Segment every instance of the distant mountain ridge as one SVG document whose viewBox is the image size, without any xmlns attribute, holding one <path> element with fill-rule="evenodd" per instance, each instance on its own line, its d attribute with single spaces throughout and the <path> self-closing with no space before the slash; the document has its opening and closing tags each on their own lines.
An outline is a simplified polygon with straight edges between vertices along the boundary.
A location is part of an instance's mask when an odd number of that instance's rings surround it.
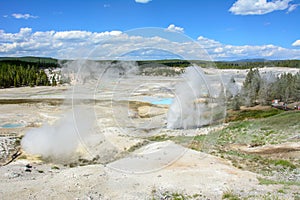
<svg viewBox="0 0 300 200">
<path fill-rule="evenodd" d="M 31 56 L 28 56 L 24 57 L 0 57 L 0 61 L 14 61 L 31 62 L 38 62 L 49 63 L 53 63 L 58 61 L 59 60 L 54 58 L 48 57 L 37 57 Z"/>
<path fill-rule="evenodd" d="M 140 66 L 147 64 L 154 64 L 163 65 L 171 67 L 179 67 L 183 68 L 191 65 L 192 63 L 197 64 L 202 67 L 207 67 L 214 66 L 220 69 L 247 69 L 251 68 L 272 67 L 281 67 L 300 68 L 300 60 L 269 60 L 262 58 L 255 58 L 251 59 L 244 59 L 232 61 L 215 61 L 189 60 L 172 59 L 160 60 L 140 60 L 136 62 Z M 59 59 L 48 57 L 41 57 L 28 56 L 24 57 L 0 57 L 0 63 L 7 62 L 12 62 L 15 64 L 26 64 L 26 63 L 39 65 L 40 66 L 45 67 L 49 66 L 60 67 L 59 63 L 63 63 L 69 61 L 66 59 Z M 100 60 L 96 62 L 109 62 L 109 60 L 104 61 Z M 116 62 L 115 60 L 110 62 Z"/>
<path fill-rule="evenodd" d="M 271 61 L 263 58 L 255 58 L 253 59 L 243 59 L 231 61 L 234 62 L 266 62 Z M 225 60 L 224 62 L 226 62 Z"/>
</svg>

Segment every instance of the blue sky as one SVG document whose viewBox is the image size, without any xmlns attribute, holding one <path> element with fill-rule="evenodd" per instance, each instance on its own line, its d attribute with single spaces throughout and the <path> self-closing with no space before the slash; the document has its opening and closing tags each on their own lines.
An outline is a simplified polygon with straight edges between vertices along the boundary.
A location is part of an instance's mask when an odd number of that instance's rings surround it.
<svg viewBox="0 0 300 200">
<path fill-rule="evenodd" d="M 180 0 L 176 1 L 160 0 L 90 0 L 84 1 L 74 0 L 70 1 L 46 0 L 0 0 L 0 56 L 23 56 L 32 55 L 36 56 L 69 57 L 75 57 L 80 54 L 75 52 L 78 47 L 79 40 L 84 46 L 93 45 L 89 43 L 83 44 L 88 39 L 92 40 L 104 33 L 114 36 L 135 28 L 150 27 L 159 27 L 175 31 L 190 37 L 199 44 L 216 60 L 227 60 L 249 58 L 288 59 L 300 59 L 300 30 L 299 26 L 300 14 L 300 0 L 279 0 L 275 1 L 259 0 Z M 71 36 L 77 35 L 77 41 L 70 40 Z"/>
</svg>

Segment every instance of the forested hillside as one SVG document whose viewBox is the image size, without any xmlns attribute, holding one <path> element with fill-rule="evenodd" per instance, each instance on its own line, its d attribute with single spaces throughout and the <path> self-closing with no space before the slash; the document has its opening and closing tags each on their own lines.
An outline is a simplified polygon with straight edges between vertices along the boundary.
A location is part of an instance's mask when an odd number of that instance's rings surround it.
<svg viewBox="0 0 300 200">
<path fill-rule="evenodd" d="M 300 72 L 294 74 L 288 73 L 284 73 L 277 76 L 270 72 L 266 74 L 260 74 L 257 68 L 253 69 L 251 68 L 248 73 L 246 77 L 240 92 L 234 95 L 229 94 L 228 96 L 231 100 L 233 109 L 237 110 L 241 105 L 250 106 L 254 106 L 258 104 L 263 105 L 270 105 L 273 99 L 278 99 L 284 102 L 289 103 L 296 102 L 300 102 Z M 235 80 L 232 78 L 229 84 L 234 85 Z"/>
<path fill-rule="evenodd" d="M 42 68 L 54 68 L 59 67 L 58 61 L 57 59 L 41 57 L 0 57 L 0 63 L 7 63 L 19 65 L 33 65 Z"/>
<path fill-rule="evenodd" d="M 271 60 L 273 61 L 265 60 L 242 60 L 240 61 L 219 61 L 215 62 L 217 68 L 220 69 L 248 69 L 252 68 L 271 67 L 285 67 L 296 68 L 300 68 L 300 60 Z"/>
<path fill-rule="evenodd" d="M 49 81 L 47 76 L 44 70 L 36 68 L 38 67 L 28 65 L 26 66 L 18 65 L 20 66 L 5 63 L 1 63 L 0 74 L 0 87 L 5 88 L 13 86 L 13 87 L 28 86 L 32 86 L 49 85 Z"/>
<path fill-rule="evenodd" d="M 45 73 L 45 69 L 54 69 L 60 67 L 59 62 L 62 63 L 68 62 L 68 60 L 59 60 L 51 58 L 33 57 L 2 57 L 0 60 L 0 88 L 30 86 L 35 86 L 50 85 L 50 83 L 55 86 L 57 80 Z M 221 69 L 245 69 L 267 67 L 283 67 L 300 68 L 300 60 L 275 60 L 271 61 L 259 59 L 235 61 L 218 61 L 214 62 L 210 61 L 192 60 L 191 61 L 174 59 L 175 60 L 155 60 L 137 61 L 141 74 L 148 75 L 146 74 L 162 75 L 164 74 L 173 76 L 178 75 L 183 72 L 185 67 L 196 64 L 202 67 L 215 67 Z M 275 92 L 280 98 L 290 99 L 285 96 L 291 96 L 290 92 L 286 92 L 283 94 Z M 267 84 L 262 81 L 260 83 L 260 87 L 271 87 L 270 84 Z M 155 74 L 150 70 L 151 68 L 155 69 Z M 268 97 L 273 98 L 274 95 L 268 94 Z M 288 87 L 287 91 L 291 91 L 293 90 Z M 179 68 L 174 71 L 173 67 Z M 100 62 L 108 62 L 106 61 L 97 61 Z M 290 84 L 292 80 L 288 80 Z M 278 86 L 278 91 L 281 86 Z M 290 78 L 290 75 L 286 75 Z"/>
<path fill-rule="evenodd" d="M 47 58 L 23 57 L 25 58 L 0 58 L 0 88 L 16 87 L 27 86 L 46 86 L 51 84 L 49 83 L 56 84 L 56 80 L 52 83 L 47 75 L 44 70 L 47 69 L 58 68 L 58 60 Z"/>
</svg>

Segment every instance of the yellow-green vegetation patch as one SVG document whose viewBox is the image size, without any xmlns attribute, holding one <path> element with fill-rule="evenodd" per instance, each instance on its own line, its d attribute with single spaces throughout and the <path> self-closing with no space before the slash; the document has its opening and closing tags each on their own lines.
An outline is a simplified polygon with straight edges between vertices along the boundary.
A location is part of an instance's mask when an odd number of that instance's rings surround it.
<svg viewBox="0 0 300 200">
<path fill-rule="evenodd" d="M 172 200 L 185 200 L 208 199 L 204 194 L 199 193 L 191 194 L 187 194 L 184 192 L 176 192 L 164 191 L 160 189 L 156 189 L 154 188 L 151 193 L 152 199 L 153 200 L 169 199 Z"/>
<path fill-rule="evenodd" d="M 231 200 L 240 200 L 241 199 L 239 195 L 235 194 L 232 190 L 228 190 L 224 192 L 222 196 L 222 199 L 226 200 L 224 199 Z"/>
<path fill-rule="evenodd" d="M 151 141 L 159 142 L 169 140 L 174 142 L 175 143 L 191 149 L 201 151 L 202 149 L 203 144 L 205 143 L 206 135 L 188 136 L 169 136 L 165 134 L 161 135 L 152 136 L 147 138 L 150 142 Z"/>
<path fill-rule="evenodd" d="M 291 112 L 287 112 L 263 119 L 234 122 L 220 132 L 217 132 L 220 136 L 218 139 L 218 143 L 219 145 L 236 143 L 241 144 L 247 144 L 253 147 L 256 146 L 261 146 L 267 144 L 278 144 L 286 142 L 297 133 L 299 134 L 300 125 L 299 121 L 300 117 L 300 112 L 293 111 Z"/>
<path fill-rule="evenodd" d="M 226 121 L 229 122 L 246 120 L 250 119 L 254 119 L 265 118 L 277 115 L 282 113 L 285 111 L 274 108 L 269 108 L 271 109 L 255 110 L 249 110 L 251 109 L 246 110 L 242 110 L 231 112 L 230 111 L 227 115 Z"/>
<path fill-rule="evenodd" d="M 149 142 L 146 140 L 143 141 L 138 143 L 130 147 L 127 151 L 129 152 L 133 152 L 138 149 L 139 149 L 144 146 L 148 144 Z"/>
<path fill-rule="evenodd" d="M 264 185 L 276 185 L 278 184 L 288 186 L 294 185 L 296 186 L 300 186 L 300 182 L 298 181 L 283 181 L 273 180 L 265 178 L 258 178 L 259 182 L 259 184 Z"/>
</svg>

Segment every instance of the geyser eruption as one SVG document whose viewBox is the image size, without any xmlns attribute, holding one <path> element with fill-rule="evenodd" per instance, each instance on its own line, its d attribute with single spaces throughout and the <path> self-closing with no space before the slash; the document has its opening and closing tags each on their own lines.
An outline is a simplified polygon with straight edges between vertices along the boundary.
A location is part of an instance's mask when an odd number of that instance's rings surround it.
<svg viewBox="0 0 300 200">
<path fill-rule="evenodd" d="M 30 154 L 43 156 L 41 157 L 45 158 L 49 158 L 57 160 L 63 160 L 72 156 L 72 155 L 77 149 L 80 144 L 87 138 L 94 121 L 92 119 L 91 112 L 82 109 L 78 110 L 77 109 L 73 112 L 80 113 L 80 119 L 72 112 L 68 113 L 53 125 L 49 125 L 47 124 L 37 129 L 33 129 L 26 133 L 24 137 L 22 138 L 21 145 L 24 151 Z"/>
<path fill-rule="evenodd" d="M 208 123 L 208 120 L 203 117 L 205 111 L 207 111 L 207 105 L 203 104 L 209 99 L 204 99 L 209 96 L 210 92 L 202 70 L 197 66 L 192 66 L 187 68 L 183 76 L 184 81 L 176 85 L 175 92 L 175 97 L 173 102 L 169 109 L 167 117 L 167 128 L 174 129 L 182 128 L 185 129 L 199 127 L 203 125 Z"/>
</svg>

